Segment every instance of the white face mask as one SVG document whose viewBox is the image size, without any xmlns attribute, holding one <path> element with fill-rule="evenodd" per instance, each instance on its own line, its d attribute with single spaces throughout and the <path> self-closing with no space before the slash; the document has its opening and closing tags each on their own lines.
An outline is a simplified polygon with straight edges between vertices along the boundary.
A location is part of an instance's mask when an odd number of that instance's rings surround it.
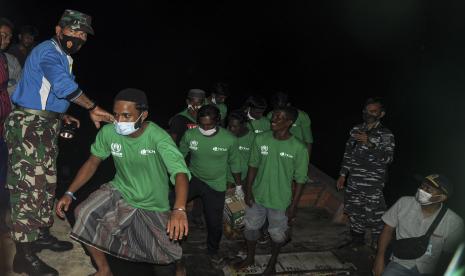
<svg viewBox="0 0 465 276">
<path fill-rule="evenodd" d="M 142 114 L 142 112 L 138 118 L 137 118 L 135 122 L 114 122 L 115 130 L 118 134 L 127 136 L 135 132 L 139 128 L 135 128 L 135 123 L 141 118 Z"/>
<path fill-rule="evenodd" d="M 438 202 L 440 201 L 431 201 L 432 196 L 433 195 L 429 193 L 420 188 L 417 191 L 416 196 L 415 196 L 417 201 L 421 204 L 419 205 L 430 205 Z"/>
<path fill-rule="evenodd" d="M 212 97 L 211 100 L 212 103 L 217 104 L 216 99 L 215 97 Z"/>
<path fill-rule="evenodd" d="M 250 111 L 250 107 L 247 112 L 247 115 L 248 119 L 253 120 L 257 120 L 255 118 L 251 116 Z"/>
<path fill-rule="evenodd" d="M 216 133 L 217 129 L 215 128 L 213 128 L 209 130 L 205 130 L 200 127 L 198 127 L 199 130 L 202 135 L 209 136 L 214 135 L 212 134 Z"/>
</svg>

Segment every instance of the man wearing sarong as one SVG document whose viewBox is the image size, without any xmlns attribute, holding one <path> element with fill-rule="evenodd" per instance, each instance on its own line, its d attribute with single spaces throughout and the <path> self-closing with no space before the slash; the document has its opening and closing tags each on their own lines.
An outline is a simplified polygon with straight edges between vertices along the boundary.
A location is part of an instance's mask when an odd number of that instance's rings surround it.
<svg viewBox="0 0 465 276">
<path fill-rule="evenodd" d="M 81 168 L 65 194 L 57 204 L 57 215 L 63 217 L 74 197 L 74 193 L 93 176 L 102 160 L 112 155 L 116 170 L 116 175 L 110 183 L 103 185 L 76 208 L 76 222 L 71 234 L 72 238 L 85 244 L 97 266 L 97 275 L 113 275 L 104 253 L 110 254 L 120 258 L 132 261 L 154 263 L 154 275 L 174 275 L 175 269 L 174 262 L 181 258 L 182 250 L 177 240 L 188 234 L 187 219 L 185 209 L 190 174 L 183 157 L 169 134 L 153 122 L 146 121 L 148 114 L 148 105 L 145 93 L 139 89 L 128 88 L 119 92 L 115 98 L 113 110 L 115 117 L 115 125 L 106 125 L 99 132 L 94 143 L 91 147 L 91 155 Z M 170 210 L 168 196 L 169 188 L 168 177 L 175 186 L 176 197 L 174 207 Z"/>
</svg>

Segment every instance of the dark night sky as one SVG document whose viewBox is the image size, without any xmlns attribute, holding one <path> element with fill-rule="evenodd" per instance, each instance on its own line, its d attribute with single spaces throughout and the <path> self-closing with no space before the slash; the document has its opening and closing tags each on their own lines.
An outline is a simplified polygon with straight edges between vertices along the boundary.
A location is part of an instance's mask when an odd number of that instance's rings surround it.
<svg viewBox="0 0 465 276">
<path fill-rule="evenodd" d="M 456 184 L 457 192 L 451 202 L 454 209 L 465 215 L 464 204 L 460 202 L 465 192 L 465 123 L 465 93 L 465 1 L 406 0 L 384 1 L 295 1 L 257 2 L 217 1 L 210 3 L 163 1 L 149 5 L 138 1 L 126 1 L 126 5 L 110 1 L 105 7 L 95 7 L 96 1 L 36 1 L 32 3 L 16 0 L 1 4 L 0 15 L 10 18 L 17 25 L 34 24 L 41 30 L 41 41 L 50 37 L 61 14 L 65 8 L 77 9 L 93 16 L 93 25 L 96 33 L 75 57 L 75 74 L 82 90 L 110 110 L 113 96 L 124 87 L 137 87 L 146 91 L 151 101 L 151 119 L 163 126 L 171 116 L 184 107 L 184 96 L 187 89 L 196 87 L 208 90 L 213 82 L 222 80 L 230 83 L 233 95 L 227 100 L 231 108 L 238 107 L 248 94 L 257 93 L 267 96 L 272 90 L 283 90 L 288 92 L 296 106 L 308 112 L 312 120 L 315 141 L 312 162 L 332 176 L 337 176 L 345 142 L 350 127 L 361 120 L 361 110 L 364 100 L 369 96 L 383 96 L 387 103 L 388 113 L 385 123 L 394 132 L 397 142 L 396 159 L 390 170 L 392 175 L 385 191 L 390 203 L 401 195 L 413 194 L 417 187 L 412 175 L 422 175 L 436 171 L 445 174 Z M 69 112 L 81 115 L 85 126 L 80 130 L 80 139 L 70 146 L 65 143 L 61 154 L 66 157 L 73 155 L 80 161 L 87 156 L 85 149 L 92 140 L 95 132 L 85 114 L 78 108 L 72 108 Z M 304 102 L 302 94 L 311 99 Z"/>
</svg>

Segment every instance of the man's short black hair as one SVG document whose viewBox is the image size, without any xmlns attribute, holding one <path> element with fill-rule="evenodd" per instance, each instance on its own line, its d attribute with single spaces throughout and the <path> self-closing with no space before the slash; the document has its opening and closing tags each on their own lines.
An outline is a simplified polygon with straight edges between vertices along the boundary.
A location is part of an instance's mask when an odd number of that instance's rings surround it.
<svg viewBox="0 0 465 276">
<path fill-rule="evenodd" d="M 24 34 L 29 34 L 34 37 L 37 37 L 39 34 L 39 32 L 37 28 L 31 25 L 25 25 L 21 27 L 19 34 L 23 35 Z"/>
<path fill-rule="evenodd" d="M 244 105 L 245 108 L 249 108 L 257 110 L 261 110 L 265 111 L 267 107 L 267 102 L 265 98 L 261 96 L 249 96 L 245 102 Z"/>
<path fill-rule="evenodd" d="M 239 124 L 244 124 L 248 121 L 246 116 L 243 111 L 239 110 L 235 110 L 231 112 L 228 117 L 228 120 L 237 120 L 241 123 Z"/>
<path fill-rule="evenodd" d="M 115 96 L 114 101 L 127 101 L 136 103 L 136 107 L 139 111 L 143 112 L 148 110 L 148 103 L 146 95 L 144 91 L 134 88 L 127 88 L 122 90 Z"/>
<path fill-rule="evenodd" d="M 289 101 L 288 96 L 286 93 L 279 91 L 274 93 L 271 99 L 271 103 L 274 109 L 281 106 L 285 106 L 288 105 Z"/>
<path fill-rule="evenodd" d="M 364 108 L 371 104 L 378 104 L 380 105 L 381 111 L 385 111 L 385 107 L 383 99 L 379 97 L 371 97 L 373 98 L 368 98 L 366 102 L 365 103 Z"/>
<path fill-rule="evenodd" d="M 9 27 L 13 32 L 14 29 L 14 24 L 8 19 L 4 17 L 1 17 L 0 20 L 0 27 L 5 26 Z"/>
<path fill-rule="evenodd" d="M 227 96 L 229 96 L 230 95 L 229 86 L 227 83 L 222 82 L 218 82 L 214 84 L 211 91 L 212 94 Z"/>
<path fill-rule="evenodd" d="M 219 109 L 216 106 L 208 104 L 203 106 L 198 110 L 197 117 L 197 122 L 199 122 L 199 119 L 202 117 L 209 117 L 214 120 L 218 122 L 221 120 L 221 117 Z"/>
<path fill-rule="evenodd" d="M 297 119 L 298 115 L 298 111 L 295 107 L 289 106 L 281 106 L 279 107 L 274 109 L 273 111 L 281 111 L 285 113 L 286 114 L 286 118 L 292 121 L 294 124 Z"/>
</svg>

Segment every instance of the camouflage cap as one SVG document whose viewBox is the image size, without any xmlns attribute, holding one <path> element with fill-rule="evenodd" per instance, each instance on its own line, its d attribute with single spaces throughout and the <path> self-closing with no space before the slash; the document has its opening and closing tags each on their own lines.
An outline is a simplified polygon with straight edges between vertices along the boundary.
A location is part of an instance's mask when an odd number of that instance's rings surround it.
<svg viewBox="0 0 465 276">
<path fill-rule="evenodd" d="M 74 30 L 79 30 L 94 35 L 94 31 L 92 27 L 91 26 L 91 16 L 88 15 L 78 11 L 68 9 L 66 10 L 65 10 L 61 18 L 60 17 L 59 25 L 62 27 L 69 27 Z"/>
</svg>

